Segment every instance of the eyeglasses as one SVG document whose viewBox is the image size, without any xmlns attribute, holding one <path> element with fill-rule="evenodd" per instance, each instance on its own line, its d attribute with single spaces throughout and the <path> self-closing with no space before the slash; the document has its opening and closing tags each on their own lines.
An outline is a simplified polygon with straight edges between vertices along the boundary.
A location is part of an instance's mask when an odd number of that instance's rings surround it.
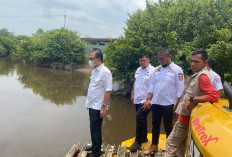
<svg viewBox="0 0 232 157">
<path fill-rule="evenodd" d="M 165 58 L 159 58 L 156 60 L 161 61 L 165 60 L 163 59 Z"/>
<path fill-rule="evenodd" d="M 96 58 L 91 58 L 90 56 L 89 60 L 98 59 Z"/>
</svg>

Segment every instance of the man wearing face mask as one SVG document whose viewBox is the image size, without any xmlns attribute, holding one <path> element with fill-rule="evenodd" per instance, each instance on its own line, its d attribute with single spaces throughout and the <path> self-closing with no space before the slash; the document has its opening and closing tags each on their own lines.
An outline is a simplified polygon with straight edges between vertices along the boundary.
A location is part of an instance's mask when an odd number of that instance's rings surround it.
<svg viewBox="0 0 232 157">
<path fill-rule="evenodd" d="M 183 70 L 177 65 L 172 62 L 170 53 L 168 49 L 163 49 L 158 52 L 157 56 L 159 61 L 161 65 L 156 68 L 153 76 L 151 80 L 149 88 L 149 92 L 147 100 L 144 104 L 143 107 L 144 110 L 149 110 L 151 107 L 152 113 L 152 126 L 153 124 L 152 133 L 152 143 L 150 147 L 146 150 L 144 152 L 146 155 L 158 150 L 158 146 L 160 131 L 161 120 L 163 119 L 164 126 L 166 134 L 166 137 L 168 137 L 172 130 L 173 124 L 172 125 L 173 120 L 173 116 L 174 104 L 178 103 L 180 97 L 183 91 L 184 87 L 184 79 Z"/>
<path fill-rule="evenodd" d="M 92 156 L 95 157 L 99 157 L 101 152 L 102 136 L 102 123 L 103 119 L 106 115 L 106 110 L 109 99 L 111 94 L 112 88 L 112 75 L 110 71 L 107 67 L 104 66 L 103 61 L 103 55 L 101 51 L 102 50 L 94 50 L 90 53 L 89 64 L 89 65 L 94 68 L 94 69 L 91 74 L 91 78 L 88 90 L 87 98 L 85 108 L 86 106 L 89 111 L 90 123 L 90 128 L 92 144 L 92 147 L 86 149 L 87 152 L 92 152 Z"/>
</svg>

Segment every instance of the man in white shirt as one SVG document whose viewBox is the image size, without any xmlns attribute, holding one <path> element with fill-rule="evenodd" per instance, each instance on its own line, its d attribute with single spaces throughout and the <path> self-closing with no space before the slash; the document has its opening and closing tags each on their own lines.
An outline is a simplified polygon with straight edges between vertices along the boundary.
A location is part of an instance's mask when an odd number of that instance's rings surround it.
<svg viewBox="0 0 232 157">
<path fill-rule="evenodd" d="M 223 92 L 223 88 L 221 80 L 221 78 L 217 73 L 212 70 L 212 61 L 213 60 L 209 59 L 207 61 L 207 68 L 211 76 L 211 82 L 213 86 L 214 86 L 217 91 L 218 89 L 219 95 L 220 96 L 221 96 Z"/>
<path fill-rule="evenodd" d="M 136 112 L 136 135 L 135 142 L 131 145 L 129 149 L 133 152 L 138 150 L 137 149 L 141 146 L 141 143 L 147 142 L 147 118 L 148 114 L 150 111 L 150 109 L 145 111 L 142 109 L 143 103 L 147 100 L 149 85 L 150 85 L 150 81 L 155 69 L 150 63 L 149 58 L 147 54 L 141 54 L 139 57 L 139 62 L 140 66 L 137 70 L 135 74 L 135 80 L 133 88 L 131 94 L 131 101 L 135 104 Z"/>
<path fill-rule="evenodd" d="M 168 49 L 163 49 L 158 52 L 157 57 L 158 55 L 158 60 L 161 65 L 156 68 L 149 87 L 149 93 L 148 98 L 143 107 L 144 111 L 152 108 L 152 122 L 153 126 L 152 131 L 152 144 L 148 149 L 144 151 L 144 154 L 149 154 L 157 150 L 158 150 L 158 146 L 160 130 L 161 121 L 163 117 L 164 126 L 166 134 L 166 137 L 168 137 L 172 130 L 173 126 L 173 115 L 174 105 L 178 102 L 181 95 L 184 89 L 184 79 L 183 70 L 177 65 L 172 62 L 170 57 L 171 57 L 170 53 Z"/>
<path fill-rule="evenodd" d="M 102 50 L 95 50 L 90 53 L 89 64 L 90 66 L 94 68 L 94 69 L 91 74 L 91 78 L 88 90 L 87 98 L 85 108 L 86 106 L 89 111 L 90 123 L 90 130 L 91 134 L 92 146 L 91 148 L 86 149 L 86 151 L 91 151 L 93 157 L 98 157 L 100 156 L 102 140 L 102 132 L 101 130 L 103 118 L 106 116 L 106 108 L 111 94 L 112 88 L 112 75 L 110 71 L 107 67 L 104 66 L 103 61 L 103 55 L 101 51 Z"/>
</svg>

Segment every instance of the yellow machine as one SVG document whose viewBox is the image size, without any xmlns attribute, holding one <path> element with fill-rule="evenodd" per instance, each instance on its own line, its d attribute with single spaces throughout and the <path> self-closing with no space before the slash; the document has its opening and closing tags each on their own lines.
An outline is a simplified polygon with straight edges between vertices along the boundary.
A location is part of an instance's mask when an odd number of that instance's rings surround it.
<svg viewBox="0 0 232 157">
<path fill-rule="evenodd" d="M 186 157 L 232 157 L 232 98 L 232 87 L 228 83 L 224 83 L 224 91 L 228 98 L 229 99 L 220 99 L 218 103 L 212 103 L 214 104 L 208 102 L 204 103 L 199 103 L 193 110 L 191 114 L 190 125 L 189 123 L 188 139 L 187 144 Z M 165 146 L 166 138 L 164 134 L 160 136 L 159 146 L 164 152 Z M 122 145 L 128 147 L 134 142 L 134 138 L 122 142 Z M 148 135 L 149 142 L 142 145 L 142 147 L 146 148 L 150 146 L 151 142 L 151 134 Z"/>
<path fill-rule="evenodd" d="M 225 82 L 224 87 L 225 94 L 227 95 L 228 99 L 220 99 L 218 103 L 214 103 L 212 104 L 208 102 L 206 103 L 199 104 L 192 110 L 191 117 L 189 126 L 187 152 L 187 157 L 232 157 L 232 148 L 231 150 L 232 142 L 232 89 L 227 82 L 226 84 Z"/>
<path fill-rule="evenodd" d="M 232 157 L 232 96 L 232 88 L 226 81 L 224 84 L 224 91 L 228 98 L 229 99 L 220 99 L 218 103 L 214 103 L 212 104 L 208 102 L 206 103 L 200 103 L 192 110 L 189 127 L 187 144 L 186 157 Z M 148 134 L 148 142 L 142 144 L 141 148 L 135 154 L 129 153 L 128 147 L 135 141 L 135 137 L 122 142 L 119 148 L 123 148 L 122 151 L 118 149 L 118 153 L 112 153 L 112 151 L 110 156 L 126 157 L 128 156 L 132 157 L 144 156 L 143 152 L 143 148 L 146 149 L 151 145 L 152 134 Z M 157 152 L 152 155 L 155 157 L 164 155 L 166 139 L 166 135 L 160 133 L 159 145 L 159 149 L 160 155 L 157 154 Z M 69 157 L 82 156 L 79 154 L 85 153 L 84 150 L 85 146 L 81 149 L 79 149 L 79 145 L 74 145 L 65 157 Z M 106 151 L 102 156 L 108 156 Z M 84 154 L 85 157 L 88 154 Z"/>
</svg>

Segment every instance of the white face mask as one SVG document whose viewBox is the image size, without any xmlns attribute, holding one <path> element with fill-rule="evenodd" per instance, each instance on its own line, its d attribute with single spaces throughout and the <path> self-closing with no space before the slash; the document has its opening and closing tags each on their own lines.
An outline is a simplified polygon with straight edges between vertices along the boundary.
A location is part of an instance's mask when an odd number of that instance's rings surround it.
<svg viewBox="0 0 232 157">
<path fill-rule="evenodd" d="M 89 60 L 89 66 L 93 68 L 94 66 L 94 62 L 91 60 Z"/>
</svg>

